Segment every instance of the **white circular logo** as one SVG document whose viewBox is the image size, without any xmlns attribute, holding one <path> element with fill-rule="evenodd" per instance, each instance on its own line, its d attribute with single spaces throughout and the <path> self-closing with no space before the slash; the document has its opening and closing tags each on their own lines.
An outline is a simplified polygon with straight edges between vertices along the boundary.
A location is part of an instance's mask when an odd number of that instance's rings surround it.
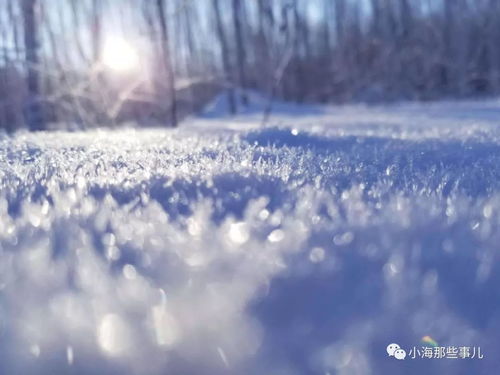
<svg viewBox="0 0 500 375">
<path fill-rule="evenodd" d="M 387 345 L 387 349 L 386 349 L 389 356 L 394 356 L 396 350 L 400 349 L 400 346 L 398 344 L 394 343 Z"/>
<path fill-rule="evenodd" d="M 394 353 L 394 357 L 399 360 L 404 360 L 406 356 L 406 351 L 402 349 L 397 349 Z"/>
</svg>

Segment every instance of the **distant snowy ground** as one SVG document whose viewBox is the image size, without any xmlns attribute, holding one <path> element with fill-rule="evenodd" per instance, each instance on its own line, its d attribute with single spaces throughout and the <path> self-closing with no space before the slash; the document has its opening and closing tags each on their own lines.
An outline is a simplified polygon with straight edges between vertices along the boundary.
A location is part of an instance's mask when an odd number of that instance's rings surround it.
<svg viewBox="0 0 500 375">
<path fill-rule="evenodd" d="M 220 100 L 209 111 L 176 129 L 62 132 L 0 136 L 0 373 L 5 374 L 384 374 L 494 374 L 500 363 L 500 101 L 447 103 L 369 108 L 352 106 L 337 108 L 295 107 L 279 102 L 270 125 L 262 128 L 257 107 L 234 120 L 220 118 Z M 408 351 L 428 334 L 442 346 L 481 347 L 485 359 L 408 359 L 401 362 L 387 356 L 386 346 L 394 341 Z"/>
</svg>

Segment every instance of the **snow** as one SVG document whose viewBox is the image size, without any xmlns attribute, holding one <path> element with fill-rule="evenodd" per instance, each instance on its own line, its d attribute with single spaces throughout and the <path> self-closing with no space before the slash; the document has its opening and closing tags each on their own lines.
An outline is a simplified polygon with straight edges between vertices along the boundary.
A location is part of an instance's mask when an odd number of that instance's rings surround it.
<svg viewBox="0 0 500 375">
<path fill-rule="evenodd" d="M 270 97 L 251 90 L 242 90 L 236 89 L 233 94 L 235 100 L 236 110 L 241 119 L 248 119 L 252 117 L 262 117 L 263 112 L 267 110 L 270 104 Z M 273 113 L 283 116 L 292 116 L 321 115 L 329 108 L 327 107 L 318 105 L 290 103 L 276 98 L 272 100 L 271 108 Z M 231 118 L 229 103 L 229 94 L 225 92 L 216 97 L 213 101 L 206 106 L 199 116 L 203 118 L 212 119 Z M 240 100 L 244 94 L 248 103 L 244 106 Z"/>
<path fill-rule="evenodd" d="M 410 104 L 382 107 L 357 106 L 278 109 L 268 126 L 261 126 L 258 112 L 249 112 L 233 120 L 210 115 L 190 120 L 178 129 L 130 129 L 77 132 L 18 133 L 12 136 L 0 135 L 0 373 L 11 374 L 415 374 L 493 374 L 499 366 L 500 272 L 497 249 L 500 238 L 500 102 Z M 409 350 L 428 334 L 442 346 L 480 346 L 486 358 L 453 360 L 388 359 L 385 346 L 394 342 Z"/>
</svg>

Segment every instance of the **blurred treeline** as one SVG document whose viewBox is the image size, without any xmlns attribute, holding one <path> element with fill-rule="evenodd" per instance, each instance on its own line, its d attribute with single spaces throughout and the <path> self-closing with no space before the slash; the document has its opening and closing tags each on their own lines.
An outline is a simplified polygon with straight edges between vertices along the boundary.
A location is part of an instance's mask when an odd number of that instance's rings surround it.
<svg viewBox="0 0 500 375">
<path fill-rule="evenodd" d="M 25 125 L 33 129 L 43 129 L 59 123 L 85 127 L 133 121 L 174 125 L 185 116 L 198 110 L 222 89 L 228 92 L 228 108 L 235 111 L 247 102 L 244 92 L 235 88 L 255 89 L 269 95 L 299 102 L 335 102 L 405 100 L 428 100 L 445 97 L 457 97 L 499 94 L 500 85 L 500 1 L 496 0 L 0 0 L 0 127 L 11 130 Z M 140 53 L 141 69 L 123 73 L 109 71 L 101 63 L 106 38 L 124 37 Z"/>
</svg>

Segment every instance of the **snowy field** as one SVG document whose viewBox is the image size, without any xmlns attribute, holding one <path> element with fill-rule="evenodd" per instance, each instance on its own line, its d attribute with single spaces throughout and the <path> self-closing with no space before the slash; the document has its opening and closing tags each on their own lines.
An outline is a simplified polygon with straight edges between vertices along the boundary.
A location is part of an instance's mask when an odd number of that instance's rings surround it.
<svg viewBox="0 0 500 375">
<path fill-rule="evenodd" d="M 349 374 L 495 374 L 500 365 L 500 101 L 456 103 L 410 104 L 386 107 L 294 108 L 278 103 L 270 124 L 262 128 L 258 112 L 250 110 L 236 120 L 221 119 L 218 103 L 201 117 L 189 120 L 178 129 L 119 130 L 0 135 L 0 374 L 241 374 L 250 375 Z M 386 346 L 394 341 L 407 350 L 422 347 L 421 338 L 429 334 L 441 346 L 481 347 L 484 359 L 410 359 L 399 361 L 386 355 Z"/>
</svg>

